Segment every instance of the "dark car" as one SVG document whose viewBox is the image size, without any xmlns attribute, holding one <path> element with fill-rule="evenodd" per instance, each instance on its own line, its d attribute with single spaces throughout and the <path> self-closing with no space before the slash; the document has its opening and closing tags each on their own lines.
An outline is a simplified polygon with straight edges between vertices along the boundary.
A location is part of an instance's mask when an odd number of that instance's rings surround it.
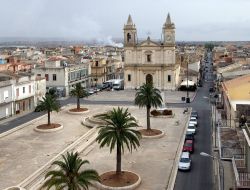
<svg viewBox="0 0 250 190">
<path fill-rule="evenodd" d="M 210 87 L 209 90 L 210 93 L 213 93 L 214 92 L 214 88 L 212 87 Z"/>
<path fill-rule="evenodd" d="M 198 112 L 196 111 L 192 111 L 191 113 L 191 117 L 196 117 L 194 118 L 198 119 Z"/>
<path fill-rule="evenodd" d="M 194 142 L 194 134 L 191 132 L 187 131 L 185 136 L 185 140 L 193 140 Z"/>
</svg>

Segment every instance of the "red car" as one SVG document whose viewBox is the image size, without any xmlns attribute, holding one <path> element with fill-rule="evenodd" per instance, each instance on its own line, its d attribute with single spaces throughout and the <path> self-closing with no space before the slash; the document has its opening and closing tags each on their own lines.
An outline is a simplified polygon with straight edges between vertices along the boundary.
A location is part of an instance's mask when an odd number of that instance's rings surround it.
<svg viewBox="0 0 250 190">
<path fill-rule="evenodd" d="M 186 140 L 183 146 L 183 152 L 188 152 L 193 153 L 194 151 L 194 141 L 192 140 Z"/>
</svg>

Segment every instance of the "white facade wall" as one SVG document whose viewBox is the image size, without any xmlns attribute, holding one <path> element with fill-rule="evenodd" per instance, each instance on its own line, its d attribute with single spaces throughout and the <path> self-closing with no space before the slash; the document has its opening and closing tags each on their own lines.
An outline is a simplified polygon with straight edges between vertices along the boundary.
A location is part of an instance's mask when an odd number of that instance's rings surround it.
<svg viewBox="0 0 250 190">
<path fill-rule="evenodd" d="M 0 84 L 0 119 L 8 117 L 12 115 L 13 115 L 13 99 L 14 101 L 13 92 L 13 85 L 14 81 L 10 80 L 8 81 L 1 81 Z"/>
<path fill-rule="evenodd" d="M 35 92 L 34 105 L 37 106 L 40 100 L 43 100 L 41 99 L 45 96 L 46 92 L 46 81 L 44 77 L 43 79 L 35 80 Z"/>
<path fill-rule="evenodd" d="M 20 100 L 21 100 L 31 97 L 35 95 L 34 88 L 34 81 L 28 81 L 24 83 L 17 83 L 14 87 L 14 99 L 15 101 Z M 17 89 L 19 89 L 19 96 L 17 93 Z M 31 92 L 30 90 L 31 87 Z"/>
</svg>

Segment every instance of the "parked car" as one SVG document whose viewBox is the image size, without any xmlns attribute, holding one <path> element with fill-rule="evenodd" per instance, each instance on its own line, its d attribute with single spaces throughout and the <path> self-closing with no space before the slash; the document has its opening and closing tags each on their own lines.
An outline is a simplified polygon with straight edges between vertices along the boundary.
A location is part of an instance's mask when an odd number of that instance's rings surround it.
<svg viewBox="0 0 250 190">
<path fill-rule="evenodd" d="M 187 132 L 192 132 L 190 133 L 196 134 L 196 128 L 194 124 L 190 123 L 189 124 L 187 130 Z"/>
<path fill-rule="evenodd" d="M 198 112 L 196 111 L 192 111 L 191 113 L 191 117 L 193 117 L 197 119 L 198 119 Z"/>
<path fill-rule="evenodd" d="M 193 140 L 194 142 L 194 136 L 193 132 L 189 131 L 187 131 L 185 136 L 185 140 Z"/>
<path fill-rule="evenodd" d="M 179 161 L 178 168 L 179 170 L 183 170 L 186 171 L 191 169 L 191 164 L 190 153 L 188 152 L 182 152 L 181 157 Z"/>
<path fill-rule="evenodd" d="M 188 152 L 193 153 L 194 151 L 194 144 L 193 140 L 186 140 L 183 146 L 183 152 Z"/>
<path fill-rule="evenodd" d="M 196 118 L 191 116 L 189 122 L 190 123 L 194 124 L 197 128 L 198 125 L 198 122 Z"/>
<path fill-rule="evenodd" d="M 210 93 L 213 93 L 215 91 L 213 87 L 210 87 L 209 90 Z"/>
<path fill-rule="evenodd" d="M 94 89 L 90 88 L 86 90 L 88 93 L 88 95 L 91 95 L 95 93 Z"/>
</svg>

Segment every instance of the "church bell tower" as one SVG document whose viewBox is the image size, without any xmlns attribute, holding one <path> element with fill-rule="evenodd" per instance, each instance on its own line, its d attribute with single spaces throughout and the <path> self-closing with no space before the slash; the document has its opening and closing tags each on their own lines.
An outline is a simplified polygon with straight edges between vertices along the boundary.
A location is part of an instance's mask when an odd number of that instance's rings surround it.
<svg viewBox="0 0 250 190">
<path fill-rule="evenodd" d="M 135 25 L 132 20 L 131 15 L 129 15 L 127 22 L 124 26 L 124 47 L 129 46 L 133 46 L 137 44 L 137 31 Z"/>
<path fill-rule="evenodd" d="M 170 14 L 168 13 L 166 21 L 163 26 L 163 44 L 166 45 L 175 45 L 175 24 L 171 22 Z"/>
</svg>

